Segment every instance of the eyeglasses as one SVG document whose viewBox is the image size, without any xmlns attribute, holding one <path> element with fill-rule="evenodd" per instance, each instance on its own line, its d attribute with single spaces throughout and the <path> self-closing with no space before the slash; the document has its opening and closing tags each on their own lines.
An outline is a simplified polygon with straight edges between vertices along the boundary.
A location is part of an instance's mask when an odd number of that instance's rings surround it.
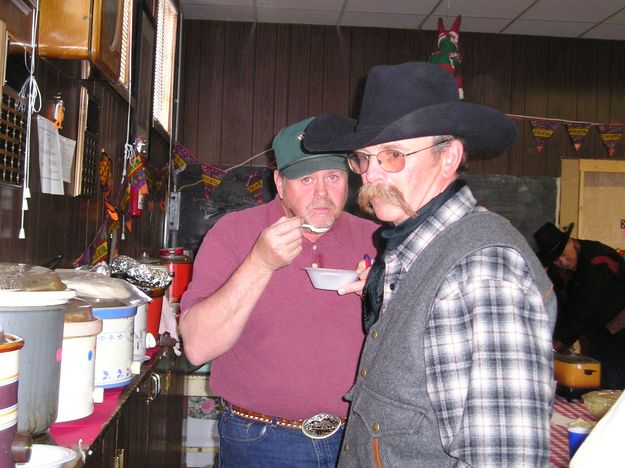
<svg viewBox="0 0 625 468">
<path fill-rule="evenodd" d="M 353 172 L 360 175 L 366 173 L 369 167 L 369 162 L 370 158 L 375 156 L 381 168 L 385 171 L 391 173 L 400 172 L 405 166 L 405 158 L 452 140 L 448 139 L 406 154 L 396 150 L 383 150 L 376 155 L 372 155 L 362 152 L 355 152 L 348 154 L 347 159 L 349 166 Z"/>
</svg>

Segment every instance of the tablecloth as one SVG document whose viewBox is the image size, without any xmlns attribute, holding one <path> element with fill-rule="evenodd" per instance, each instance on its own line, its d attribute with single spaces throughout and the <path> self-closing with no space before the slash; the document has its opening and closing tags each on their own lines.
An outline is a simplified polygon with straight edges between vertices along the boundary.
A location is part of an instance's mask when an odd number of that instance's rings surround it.
<svg viewBox="0 0 625 468">
<path fill-rule="evenodd" d="M 574 419 L 581 418 L 591 421 L 597 421 L 586 409 L 581 399 L 575 399 L 568 401 L 563 397 L 556 395 L 554 400 L 553 415 L 550 431 L 550 463 L 551 467 L 564 468 L 568 467 L 569 462 L 568 447 L 568 436 L 566 426 L 559 424 L 563 417 L 569 419 Z"/>
</svg>

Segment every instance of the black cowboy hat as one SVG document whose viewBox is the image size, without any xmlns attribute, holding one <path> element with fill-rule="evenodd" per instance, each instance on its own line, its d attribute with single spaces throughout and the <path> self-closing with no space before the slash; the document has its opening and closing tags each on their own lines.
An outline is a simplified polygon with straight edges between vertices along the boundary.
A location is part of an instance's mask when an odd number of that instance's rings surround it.
<svg viewBox="0 0 625 468">
<path fill-rule="evenodd" d="M 547 266 L 560 257 L 564 251 L 575 223 L 571 223 L 566 230 L 562 231 L 551 222 L 547 222 L 536 231 L 533 235 L 536 241 L 538 248 L 537 255 L 543 266 Z"/>
<path fill-rule="evenodd" d="M 513 142 L 517 134 L 516 124 L 504 114 L 490 107 L 460 101 L 456 81 L 451 73 L 435 65 L 422 62 L 408 62 L 403 64 L 374 66 L 370 71 L 366 83 L 361 109 L 358 120 L 332 114 L 320 114 L 307 128 L 304 137 L 304 147 L 310 151 L 348 151 L 388 142 L 425 136 L 450 135 L 461 138 L 466 142 L 468 151 L 489 154 L 496 154 L 508 148 Z"/>
</svg>

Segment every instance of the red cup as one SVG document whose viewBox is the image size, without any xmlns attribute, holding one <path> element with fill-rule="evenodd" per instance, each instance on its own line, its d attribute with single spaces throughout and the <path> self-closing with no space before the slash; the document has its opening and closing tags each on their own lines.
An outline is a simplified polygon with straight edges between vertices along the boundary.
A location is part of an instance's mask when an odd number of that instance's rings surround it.
<svg viewBox="0 0 625 468">
<path fill-rule="evenodd" d="M 156 340 L 158 337 L 162 311 L 164 291 L 163 287 L 157 289 L 153 289 L 151 293 L 152 300 L 148 303 L 147 312 L 147 320 L 146 333 L 151 333 Z"/>
</svg>

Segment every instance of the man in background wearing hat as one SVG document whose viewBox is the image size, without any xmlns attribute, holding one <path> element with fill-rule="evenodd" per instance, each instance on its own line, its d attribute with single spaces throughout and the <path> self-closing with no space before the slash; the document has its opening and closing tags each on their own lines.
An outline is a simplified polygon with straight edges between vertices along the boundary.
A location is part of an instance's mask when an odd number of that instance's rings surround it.
<svg viewBox="0 0 625 468">
<path fill-rule="evenodd" d="M 553 385 L 551 337 L 556 310 L 550 283 L 537 258 L 523 237 L 503 218 L 479 207 L 468 186 L 456 175 L 465 162 L 466 152 L 498 153 L 511 145 L 516 135 L 515 123 L 492 108 L 460 101 L 454 76 L 431 64 L 414 62 L 372 68 L 368 76 L 358 121 L 330 114 L 317 117 L 306 131 L 304 146 L 311 151 L 352 151 L 348 158 L 351 169 L 363 178 L 358 202 L 385 223 L 377 233 L 379 251 L 365 284 L 363 317 L 367 334 L 355 385 L 346 397 L 352 402 L 339 467 L 381 466 L 416 467 L 466 466 L 478 467 L 547 466 Z"/>
<path fill-rule="evenodd" d="M 558 292 L 559 304 L 558 318 L 554 334 L 554 349 L 561 351 L 569 347 L 582 336 L 583 352 L 601 362 L 601 388 L 616 389 L 625 389 L 625 260 L 611 247 L 596 241 L 578 239 L 571 237 L 573 223 L 563 232 L 552 223 L 547 222 L 533 234 L 538 247 L 538 256 L 556 285 L 563 285 Z"/>
<path fill-rule="evenodd" d="M 355 294 L 340 295 L 333 291 L 314 289 L 304 269 L 314 263 L 320 267 L 344 269 L 363 269 L 362 258 L 365 253 L 374 254 L 372 235 L 378 225 L 342 211 L 348 195 L 348 174 L 344 155 L 307 153 L 301 148 L 302 135 L 311 118 L 284 128 L 272 141 L 278 169 L 273 173 L 278 195 L 268 204 L 226 215 L 206 234 L 194 264 L 193 279 L 181 302 L 180 326 L 185 354 L 192 363 L 199 364 L 212 360 L 210 386 L 224 400 L 225 410 L 220 421 L 220 467 L 334 467 L 338 456 L 348 404 L 342 397 L 353 383 L 363 339 L 360 319 L 361 298 Z M 328 231 L 315 234 L 302 227 L 303 222 Z M 341 293 L 361 290 L 365 281 L 358 281 Z"/>
</svg>

